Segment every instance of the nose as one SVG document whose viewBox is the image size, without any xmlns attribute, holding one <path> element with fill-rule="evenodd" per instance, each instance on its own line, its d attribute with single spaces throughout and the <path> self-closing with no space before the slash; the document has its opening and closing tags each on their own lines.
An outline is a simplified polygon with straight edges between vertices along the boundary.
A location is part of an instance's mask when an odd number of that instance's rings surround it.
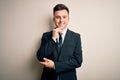
<svg viewBox="0 0 120 80">
<path fill-rule="evenodd" d="M 60 19 L 61 23 L 63 20 L 62 16 Z"/>
</svg>

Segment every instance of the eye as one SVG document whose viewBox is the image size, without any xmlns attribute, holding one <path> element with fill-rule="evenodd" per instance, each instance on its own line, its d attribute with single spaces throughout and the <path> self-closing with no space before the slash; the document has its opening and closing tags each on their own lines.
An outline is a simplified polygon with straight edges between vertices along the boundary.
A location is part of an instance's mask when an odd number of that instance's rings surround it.
<svg viewBox="0 0 120 80">
<path fill-rule="evenodd" d="M 60 16 L 55 16 L 56 19 L 60 19 Z"/>
<path fill-rule="evenodd" d="M 67 16 L 63 16 L 63 18 L 67 18 Z"/>
</svg>

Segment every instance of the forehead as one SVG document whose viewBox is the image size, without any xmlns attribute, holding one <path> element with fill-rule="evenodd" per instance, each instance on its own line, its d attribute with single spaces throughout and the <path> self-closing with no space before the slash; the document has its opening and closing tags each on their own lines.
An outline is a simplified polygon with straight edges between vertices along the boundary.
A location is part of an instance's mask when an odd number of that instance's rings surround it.
<svg viewBox="0 0 120 80">
<path fill-rule="evenodd" d="M 55 11 L 54 16 L 57 16 L 68 15 L 68 14 L 67 10 L 57 10 L 59 11 Z"/>
</svg>

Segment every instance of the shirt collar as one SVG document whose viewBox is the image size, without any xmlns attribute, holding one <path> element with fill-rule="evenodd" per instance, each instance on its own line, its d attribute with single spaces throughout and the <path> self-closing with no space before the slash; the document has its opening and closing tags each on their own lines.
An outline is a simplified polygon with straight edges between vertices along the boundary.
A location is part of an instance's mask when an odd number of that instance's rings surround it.
<svg viewBox="0 0 120 80">
<path fill-rule="evenodd" d="M 67 31 L 67 27 L 63 30 L 62 34 L 64 37 Z"/>
</svg>

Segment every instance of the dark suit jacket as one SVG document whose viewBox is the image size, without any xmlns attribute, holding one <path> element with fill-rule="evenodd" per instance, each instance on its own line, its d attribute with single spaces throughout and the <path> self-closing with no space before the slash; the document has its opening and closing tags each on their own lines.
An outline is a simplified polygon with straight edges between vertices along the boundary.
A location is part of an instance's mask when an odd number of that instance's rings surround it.
<svg viewBox="0 0 120 80">
<path fill-rule="evenodd" d="M 52 38 L 52 30 L 51 32 L 47 32 L 43 34 L 41 44 L 39 49 L 37 53 L 37 57 L 39 61 L 43 61 L 43 59 L 44 57 L 49 59 L 53 60 L 55 65 L 55 69 L 51 69 L 44 67 L 43 71 L 42 78 L 41 80 L 56 80 L 56 79 L 59 75 L 59 80 L 77 80 L 76 75 L 76 68 L 80 67 L 82 63 L 82 54 L 81 39 L 79 34 L 69 30 L 68 28 L 64 41 L 64 43 L 63 44 L 60 52 L 58 52 L 58 48 L 57 44 Z"/>
</svg>

